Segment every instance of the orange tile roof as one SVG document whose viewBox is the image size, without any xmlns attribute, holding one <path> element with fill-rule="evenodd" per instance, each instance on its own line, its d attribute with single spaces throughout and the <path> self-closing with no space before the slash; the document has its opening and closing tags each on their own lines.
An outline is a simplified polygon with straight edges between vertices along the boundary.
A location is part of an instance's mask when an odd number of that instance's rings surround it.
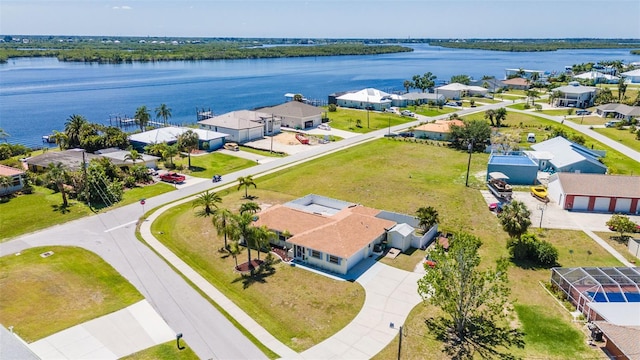
<svg viewBox="0 0 640 360">
<path fill-rule="evenodd" d="M 523 78 L 516 77 L 506 80 L 504 80 L 503 83 L 507 85 L 525 86 L 529 85 L 529 81 L 528 80 Z"/>
<path fill-rule="evenodd" d="M 415 128 L 415 130 L 438 133 L 450 133 L 450 126 L 453 125 L 459 126 L 463 126 L 465 124 L 460 120 L 438 120 L 437 122 L 424 124 Z"/>
<path fill-rule="evenodd" d="M 19 169 L 0 164 L 0 175 L 5 176 L 10 176 L 19 175 L 24 173 L 24 171 Z"/>
<path fill-rule="evenodd" d="M 374 217 L 381 211 L 376 209 L 359 206 L 345 208 L 333 216 L 327 217 L 289 208 L 281 205 L 276 205 L 259 214 L 259 220 L 255 222 L 257 226 L 265 225 L 271 229 L 283 231 L 287 230 L 293 235 L 287 242 L 297 245 L 307 247 L 343 258 L 348 258 L 374 240 L 384 234 L 386 230 L 396 224 L 392 221 Z"/>
</svg>

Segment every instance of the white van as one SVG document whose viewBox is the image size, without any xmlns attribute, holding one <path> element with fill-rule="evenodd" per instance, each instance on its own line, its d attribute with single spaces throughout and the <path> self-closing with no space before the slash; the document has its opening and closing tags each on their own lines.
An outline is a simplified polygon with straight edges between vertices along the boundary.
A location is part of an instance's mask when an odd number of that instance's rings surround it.
<svg viewBox="0 0 640 360">
<path fill-rule="evenodd" d="M 619 122 L 620 124 L 621 120 L 611 120 L 604 124 L 606 128 L 607 127 L 615 127 Z"/>
<path fill-rule="evenodd" d="M 536 142 L 536 138 L 534 133 L 528 133 L 527 137 L 527 141 L 531 143 L 535 143 Z"/>
</svg>

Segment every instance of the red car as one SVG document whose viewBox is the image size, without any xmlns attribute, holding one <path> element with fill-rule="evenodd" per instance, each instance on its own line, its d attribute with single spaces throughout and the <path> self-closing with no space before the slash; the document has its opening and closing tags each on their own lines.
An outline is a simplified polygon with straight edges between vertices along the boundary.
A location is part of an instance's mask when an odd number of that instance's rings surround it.
<svg viewBox="0 0 640 360">
<path fill-rule="evenodd" d="M 185 176 L 174 172 L 168 172 L 161 175 L 160 174 L 160 179 L 163 181 L 173 183 L 175 184 L 184 182 L 186 178 Z"/>
</svg>

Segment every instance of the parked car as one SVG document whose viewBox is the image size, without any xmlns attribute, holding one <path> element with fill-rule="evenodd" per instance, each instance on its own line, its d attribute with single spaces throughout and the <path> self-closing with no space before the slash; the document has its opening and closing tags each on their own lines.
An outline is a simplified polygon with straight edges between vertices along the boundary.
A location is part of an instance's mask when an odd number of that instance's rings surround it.
<svg viewBox="0 0 640 360">
<path fill-rule="evenodd" d="M 229 142 L 224 144 L 224 149 L 232 151 L 239 151 L 239 145 L 233 142 Z"/>
<path fill-rule="evenodd" d="M 392 107 L 388 108 L 387 108 L 383 111 L 390 113 L 396 113 L 395 109 Z"/>
<path fill-rule="evenodd" d="M 406 131 L 408 132 L 402 132 L 398 133 L 399 136 L 404 137 L 414 137 L 414 133 L 412 132 Z"/>
<path fill-rule="evenodd" d="M 619 122 L 620 124 L 621 120 L 611 120 L 604 124 L 606 128 L 607 127 L 615 127 Z"/>
<path fill-rule="evenodd" d="M 408 110 L 402 110 L 401 113 L 402 116 L 408 116 L 412 117 L 416 115 L 412 112 Z"/>
<path fill-rule="evenodd" d="M 173 172 L 168 172 L 161 175 L 160 174 L 160 179 L 163 181 L 173 183 L 175 184 L 184 182 L 186 178 L 184 175 Z"/>
<path fill-rule="evenodd" d="M 489 210 L 494 212 L 498 213 L 502 212 L 504 204 L 500 202 L 495 202 L 497 203 L 491 203 L 489 206 Z"/>
<path fill-rule="evenodd" d="M 323 130 L 330 131 L 331 129 L 331 127 L 327 124 L 323 124 L 325 123 L 318 125 L 318 127 L 316 128 Z"/>
<path fill-rule="evenodd" d="M 576 111 L 576 115 L 590 115 L 591 113 L 591 111 L 585 109 L 581 109 Z"/>
</svg>

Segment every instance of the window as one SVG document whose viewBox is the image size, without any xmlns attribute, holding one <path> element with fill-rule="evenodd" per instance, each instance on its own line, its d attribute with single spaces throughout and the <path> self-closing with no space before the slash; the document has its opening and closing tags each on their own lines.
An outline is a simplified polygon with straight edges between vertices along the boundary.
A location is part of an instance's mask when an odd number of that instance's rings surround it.
<svg viewBox="0 0 640 360">
<path fill-rule="evenodd" d="M 310 248 L 310 256 L 314 258 L 321 259 L 322 257 L 322 253 L 316 250 L 311 250 Z"/>
<path fill-rule="evenodd" d="M 340 265 L 341 261 L 341 258 L 338 257 L 333 255 L 327 255 L 327 261 L 334 264 Z"/>
</svg>

